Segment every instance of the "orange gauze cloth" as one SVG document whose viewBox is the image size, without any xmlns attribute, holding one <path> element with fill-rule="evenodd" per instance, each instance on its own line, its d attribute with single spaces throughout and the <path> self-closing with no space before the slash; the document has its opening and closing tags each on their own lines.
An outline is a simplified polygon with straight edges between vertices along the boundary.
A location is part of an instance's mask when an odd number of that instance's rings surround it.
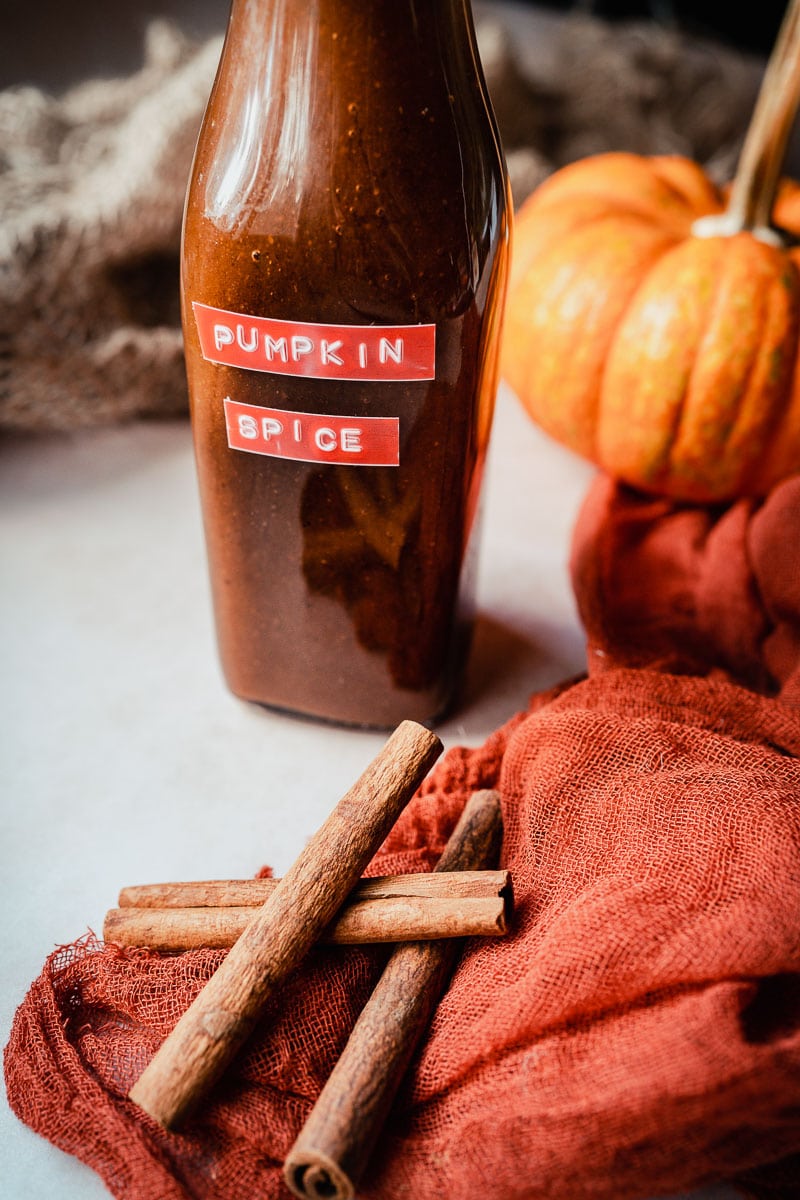
<svg viewBox="0 0 800 1200">
<path fill-rule="evenodd" d="M 505 828 L 502 861 L 513 873 L 516 907 L 511 936 L 468 941 L 359 1189 L 366 1200 L 433 1200 L 448 1195 L 490 1200 L 620 1200 L 658 1196 L 747 1172 L 752 1191 L 787 1198 L 799 1195 L 800 1156 L 800 711 L 785 695 L 794 672 L 786 654 L 767 659 L 767 646 L 789 644 L 791 602 L 730 592 L 720 666 L 698 658 L 689 618 L 704 560 L 703 538 L 695 538 L 676 566 L 650 554 L 645 572 L 626 549 L 614 602 L 659 599 L 652 626 L 661 632 L 648 666 L 625 663 L 622 617 L 588 624 L 594 670 L 588 679 L 538 697 L 479 749 L 451 749 L 422 788 L 371 865 L 371 872 L 431 869 L 471 789 L 495 784 L 501 790 Z M 127 1089 L 222 956 L 208 950 L 167 957 L 83 942 L 53 955 L 18 1012 L 5 1058 L 9 1100 L 24 1121 L 101 1173 L 113 1195 L 133 1200 L 285 1198 L 279 1168 L 381 969 L 382 950 L 316 949 L 270 1006 L 252 1039 L 196 1116 L 179 1133 L 165 1134 L 125 1099 Z M 605 539 L 619 512 L 599 481 L 577 527 L 574 555 L 579 606 L 597 615 L 595 589 L 614 564 Z M 664 585 L 688 598 L 671 635 Z M 648 622 L 641 611 L 634 653 L 646 660 Z M 774 497 L 737 525 L 746 540 Z M 645 543 L 675 515 L 670 508 L 654 513 Z M 739 648 L 733 634 L 734 609 L 748 619 Z M 754 635 L 748 624 L 758 610 L 763 620 Z M 657 561 L 663 566 L 658 589 L 651 588 Z M 675 572 L 694 564 L 683 585 Z"/>
<path fill-rule="evenodd" d="M 587 632 L 590 672 L 612 665 L 663 666 L 699 674 L 722 673 L 746 686 L 800 705 L 800 475 L 784 481 L 764 500 L 741 500 L 731 506 L 717 508 L 676 504 L 639 493 L 600 475 L 587 494 L 574 533 L 572 552 L 573 583 L 581 619 Z"/>
</svg>

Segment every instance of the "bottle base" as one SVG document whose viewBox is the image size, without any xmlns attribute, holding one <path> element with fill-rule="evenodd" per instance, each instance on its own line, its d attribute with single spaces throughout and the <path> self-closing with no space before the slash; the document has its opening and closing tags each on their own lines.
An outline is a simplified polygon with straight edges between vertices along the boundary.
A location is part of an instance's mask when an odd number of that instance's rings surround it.
<svg viewBox="0 0 800 1200">
<path fill-rule="evenodd" d="M 412 720 L 428 728 L 434 728 L 450 715 L 457 699 L 457 689 L 455 684 L 444 693 L 440 692 L 434 697 L 429 695 L 422 704 L 421 697 L 412 695 L 405 699 L 398 695 L 391 697 L 392 703 L 375 703 L 361 710 L 355 708 L 339 709 L 319 705 L 293 703 L 250 695 L 228 683 L 229 690 L 239 699 L 262 709 L 302 721 L 355 730 L 382 732 L 392 732 L 403 720 Z"/>
</svg>

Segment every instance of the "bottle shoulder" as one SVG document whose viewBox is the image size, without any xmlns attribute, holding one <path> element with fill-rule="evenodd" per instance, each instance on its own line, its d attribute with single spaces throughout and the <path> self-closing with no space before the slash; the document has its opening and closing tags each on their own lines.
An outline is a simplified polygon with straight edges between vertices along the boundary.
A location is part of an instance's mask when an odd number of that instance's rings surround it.
<svg viewBox="0 0 800 1200">
<path fill-rule="evenodd" d="M 445 93 L 438 104 L 415 101 L 414 106 L 350 104 L 344 118 L 332 112 L 312 129 L 305 126 L 296 113 L 281 111 L 278 122 L 253 115 L 246 100 L 242 112 L 208 113 L 198 143 L 189 197 L 191 209 L 230 235 L 281 235 L 330 217 L 332 227 L 350 221 L 358 224 L 413 220 L 421 209 L 429 220 L 448 210 L 462 210 L 475 224 L 483 221 L 485 209 L 497 203 L 494 193 L 505 191 L 504 167 L 483 97 L 475 86 L 466 97 Z"/>
<path fill-rule="evenodd" d="M 413 211 L 399 209 L 388 199 L 384 213 L 343 212 L 335 200 L 308 219 L 300 219 L 294 228 L 270 232 L 269 214 L 240 232 L 223 231 L 201 213 L 187 214 L 182 261 L 184 287 L 197 299 L 240 311 L 313 320 L 322 312 L 332 319 L 358 323 L 434 320 L 466 311 L 483 290 L 497 258 L 507 255 L 508 217 L 502 179 L 488 180 L 480 200 L 458 196 L 446 206 L 437 195 L 426 200 L 420 195 Z"/>
</svg>

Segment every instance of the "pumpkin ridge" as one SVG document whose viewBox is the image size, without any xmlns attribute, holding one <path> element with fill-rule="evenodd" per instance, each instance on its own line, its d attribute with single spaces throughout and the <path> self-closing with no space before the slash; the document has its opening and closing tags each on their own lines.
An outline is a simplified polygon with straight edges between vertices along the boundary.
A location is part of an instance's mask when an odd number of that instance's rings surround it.
<svg viewBox="0 0 800 1200">
<path fill-rule="evenodd" d="M 787 350 L 787 358 L 792 365 L 784 399 L 776 404 L 775 423 L 765 453 L 758 464 L 754 464 L 753 480 L 751 486 L 754 494 L 765 495 L 776 481 L 800 471 L 800 315 L 793 331 L 793 342 Z M 791 265 L 791 275 L 799 292 L 800 290 L 800 249 L 787 253 L 787 260 Z M 800 199 L 800 187 L 796 192 Z"/>
<path fill-rule="evenodd" d="M 797 372 L 798 350 L 800 346 L 800 274 L 796 263 L 789 258 L 784 258 L 783 268 L 788 270 L 793 282 L 794 313 L 788 331 L 785 327 L 770 351 L 768 384 L 772 384 L 772 392 L 765 417 L 759 428 L 760 440 L 764 449 L 761 455 L 749 457 L 737 487 L 744 494 L 761 494 L 770 489 L 760 483 L 765 474 L 768 479 L 773 471 L 774 447 L 778 444 L 784 446 L 790 434 L 781 432 L 787 426 L 800 401 L 793 386 Z M 767 295 L 767 324 L 771 309 L 778 305 L 781 298 L 776 282 Z M 782 379 L 778 374 L 781 364 L 789 379 Z M 754 370 L 762 364 L 757 361 L 754 365 Z M 779 357 L 783 363 L 776 362 Z"/>
<path fill-rule="evenodd" d="M 613 358 L 611 351 L 619 330 L 623 326 L 629 312 L 635 307 L 638 297 L 646 287 L 651 272 L 666 254 L 681 244 L 677 239 L 671 246 L 666 246 L 661 254 L 655 256 L 647 269 L 643 271 L 637 286 L 631 293 L 625 306 L 619 316 L 609 350 L 604 359 L 597 394 L 597 402 L 591 427 L 592 441 L 592 460 L 601 463 L 606 462 L 606 453 L 601 444 L 604 422 L 604 403 L 608 390 L 613 386 L 609 381 Z M 625 479 L 635 487 L 638 482 L 633 479 Z"/>
<path fill-rule="evenodd" d="M 600 414 L 595 426 L 597 456 L 611 471 L 634 486 L 657 490 L 670 467 L 670 455 L 685 403 L 694 358 L 701 334 L 690 344 L 684 337 L 681 350 L 689 365 L 679 390 L 670 397 L 639 331 L 633 338 L 627 332 L 627 324 L 643 325 L 649 334 L 654 326 L 647 297 L 654 288 L 657 298 L 664 294 L 659 284 L 663 274 L 670 272 L 670 259 L 687 257 L 691 254 L 690 239 L 683 239 L 667 247 L 642 276 L 639 286 L 631 296 L 617 325 L 616 334 L 604 363 Z M 682 288 L 682 293 L 688 298 L 698 299 L 699 290 Z M 661 406 L 655 417 L 652 410 L 660 399 Z M 662 356 L 672 365 L 674 354 Z M 658 273 L 659 287 L 653 281 L 653 273 Z M 669 407 L 664 411 L 665 397 Z"/>
<path fill-rule="evenodd" d="M 634 153 L 612 151 L 574 161 L 547 178 L 523 204 L 518 218 L 523 222 L 529 214 L 535 218 L 549 209 L 559 209 L 575 200 L 592 200 L 613 206 L 617 211 L 643 216 L 651 223 L 663 228 L 670 228 L 682 236 L 687 235 L 694 220 L 709 210 L 704 206 L 701 212 L 688 193 L 675 185 L 672 175 L 668 170 L 665 177 L 655 169 L 652 160 L 642 158 Z M 676 165 L 683 160 L 677 155 L 664 155 L 659 157 L 664 171 L 666 163 Z M 712 199 L 717 191 L 710 184 Z"/>
<path fill-rule="evenodd" d="M 572 231 L 541 254 L 517 289 L 506 317 L 504 374 L 535 418 L 552 437 L 586 455 L 590 448 L 586 435 L 595 429 L 603 365 L 608 347 L 613 343 L 626 292 L 638 290 L 640 273 L 676 243 L 673 237 L 646 222 L 608 218 L 603 236 L 597 237 L 594 225 Z M 557 393 L 560 401 L 555 408 L 549 404 L 550 397 Z M 573 285 L 576 270 L 582 287 Z"/>
<path fill-rule="evenodd" d="M 702 499 L 707 497 L 710 486 L 713 499 L 748 490 L 757 474 L 779 415 L 778 408 L 789 384 L 791 359 L 787 354 L 787 339 L 796 345 L 800 302 L 797 273 L 786 271 L 785 255 L 745 232 L 726 240 L 704 335 L 699 343 L 689 384 L 687 408 L 672 446 L 671 468 L 674 478 L 681 479 L 687 489 L 696 494 L 701 480 Z M 712 486 L 707 481 L 709 460 L 716 464 Z"/>
<path fill-rule="evenodd" d="M 580 217 L 580 225 L 588 224 L 597 225 L 607 219 L 623 219 L 640 222 L 651 228 L 656 228 L 676 238 L 689 236 L 692 224 L 698 214 L 685 202 L 681 206 L 685 211 L 671 211 L 665 214 L 654 211 L 652 207 L 646 204 L 635 204 L 635 196 L 622 196 L 600 189 L 587 188 L 581 199 L 592 200 L 597 204 L 608 205 L 608 211 L 598 216 L 597 209 Z M 560 201 L 555 197 L 551 203 L 543 204 L 539 210 L 537 216 L 551 209 L 563 212 L 569 205 L 570 197 Z M 676 191 L 675 197 L 682 199 Z"/>
<path fill-rule="evenodd" d="M 687 444 L 692 442 L 691 432 L 687 427 L 694 414 L 690 400 L 693 391 L 704 392 L 697 382 L 706 369 L 706 355 L 713 352 L 715 340 L 719 335 L 718 318 L 725 313 L 728 290 L 728 281 L 724 265 L 722 271 L 715 273 L 713 295 L 707 311 L 705 327 L 699 339 L 671 440 L 667 468 L 671 474 L 691 484 L 691 472 L 687 471 Z M 739 377 L 735 395 L 731 397 L 730 406 L 734 411 L 732 419 L 726 423 L 716 416 L 715 425 L 719 438 L 718 454 L 722 459 L 734 434 L 736 423 L 736 410 L 747 392 L 758 362 L 758 337 L 752 341 L 746 367 Z M 761 295 L 757 293 L 755 300 L 762 312 L 764 307 Z M 720 254 L 720 261 L 725 265 L 732 257 Z M 721 239 L 730 251 L 732 239 Z M 763 316 L 758 322 L 759 328 L 763 330 Z"/>
<path fill-rule="evenodd" d="M 665 187 L 669 188 L 682 203 L 692 214 L 692 221 L 702 216 L 721 211 L 725 205 L 721 191 L 709 179 L 701 167 L 691 160 L 678 155 L 657 155 L 648 160 L 654 174 Z M 676 171 L 691 175 L 692 191 L 679 185 L 675 179 Z"/>
<path fill-rule="evenodd" d="M 511 267 L 509 297 L 529 269 L 537 268 L 540 260 L 555 250 L 556 244 L 562 249 L 566 240 L 587 227 L 600 228 L 609 223 L 615 223 L 623 218 L 630 222 L 637 222 L 648 229 L 661 231 L 661 226 L 650 217 L 632 208 L 619 208 L 613 199 L 606 199 L 608 208 L 598 214 L 596 207 L 586 206 L 586 197 L 571 197 L 572 202 L 543 206 L 532 215 L 518 217 L 515 226 L 515 253 L 515 259 Z M 537 235 L 535 240 L 527 233 L 527 225 L 535 226 Z M 552 212 L 555 218 L 555 228 L 551 227 L 549 220 Z M 679 237 L 667 230 L 663 230 L 665 236 Z M 542 232 L 542 227 L 546 227 L 546 237 Z"/>
</svg>

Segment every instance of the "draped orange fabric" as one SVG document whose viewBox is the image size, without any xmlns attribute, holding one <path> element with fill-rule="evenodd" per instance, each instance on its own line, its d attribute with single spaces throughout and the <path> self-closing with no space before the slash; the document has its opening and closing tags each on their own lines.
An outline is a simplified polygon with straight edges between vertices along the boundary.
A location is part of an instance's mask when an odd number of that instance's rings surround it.
<svg viewBox="0 0 800 1200">
<path fill-rule="evenodd" d="M 600 478 L 590 491 L 576 528 L 572 559 L 576 595 L 589 643 L 589 677 L 539 696 L 478 749 L 452 748 L 414 799 L 371 866 L 373 872 L 431 869 L 471 789 L 499 786 L 505 825 L 502 861 L 513 873 L 516 908 L 511 936 L 468 943 L 398 1098 L 359 1193 L 370 1200 L 435 1200 L 447 1195 L 494 1200 L 636 1200 L 735 1177 L 755 1195 L 800 1196 L 800 479 L 783 484 L 769 499 L 712 512 L 645 498 Z M 383 950 L 317 949 L 290 980 L 210 1099 L 180 1133 L 167 1134 L 124 1098 L 143 1066 L 220 960 L 221 952 L 197 951 L 171 957 L 104 946 L 88 938 L 50 958 L 17 1014 L 5 1059 L 8 1099 L 23 1121 L 100 1172 L 113 1195 L 126 1200 L 220 1200 L 286 1196 L 279 1169 L 385 960 Z"/>
</svg>

